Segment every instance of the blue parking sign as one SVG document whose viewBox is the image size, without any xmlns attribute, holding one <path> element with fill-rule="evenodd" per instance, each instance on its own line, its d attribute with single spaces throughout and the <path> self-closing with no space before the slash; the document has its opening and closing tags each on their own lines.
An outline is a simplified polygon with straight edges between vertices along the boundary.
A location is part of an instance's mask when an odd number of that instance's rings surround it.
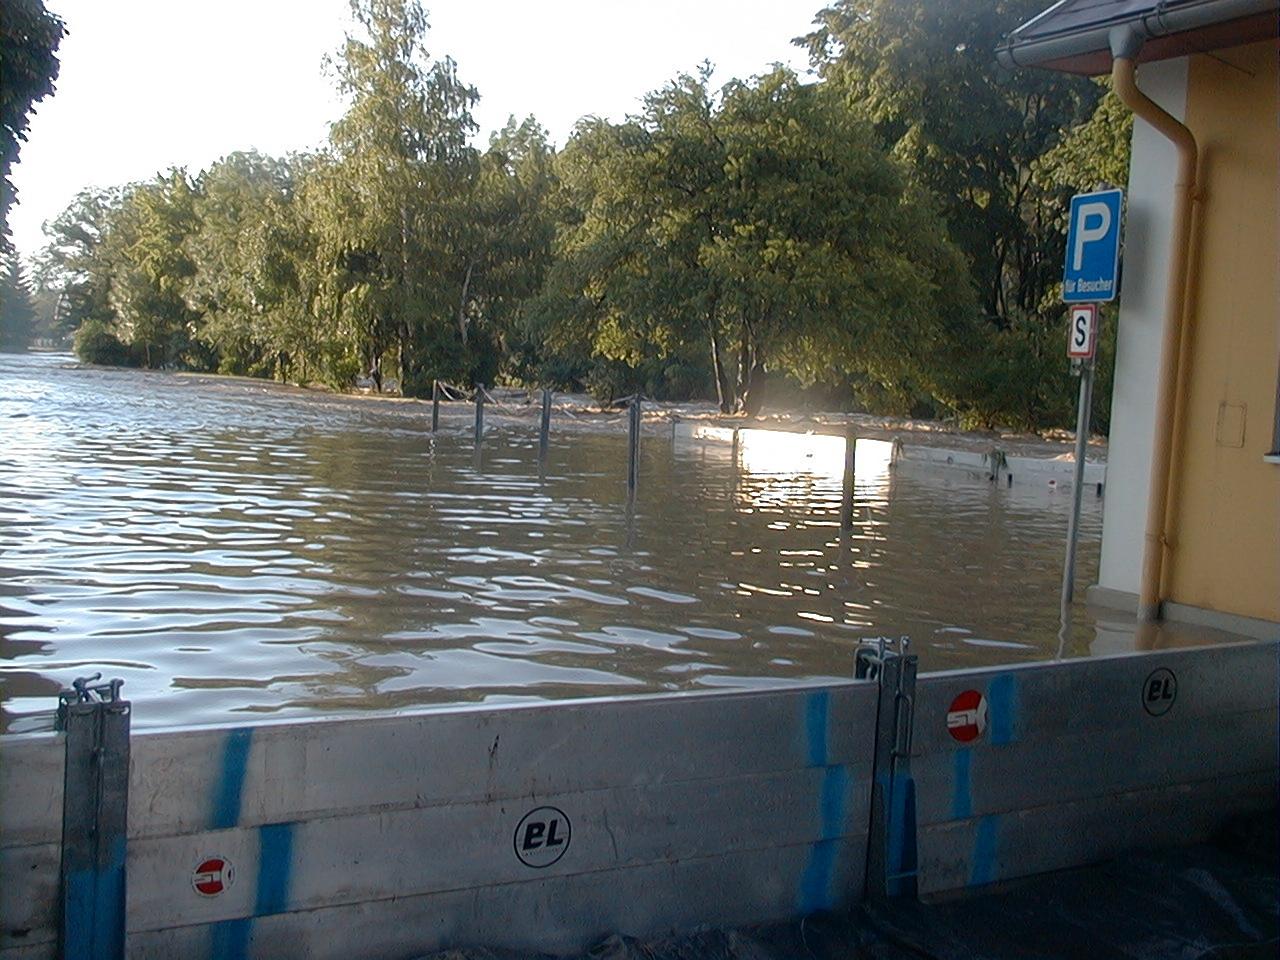
<svg viewBox="0 0 1280 960">
<path fill-rule="evenodd" d="M 1116 297 L 1123 193 L 1119 188 L 1077 195 L 1071 199 L 1064 280 L 1063 299 L 1066 303 L 1111 301 Z"/>
</svg>

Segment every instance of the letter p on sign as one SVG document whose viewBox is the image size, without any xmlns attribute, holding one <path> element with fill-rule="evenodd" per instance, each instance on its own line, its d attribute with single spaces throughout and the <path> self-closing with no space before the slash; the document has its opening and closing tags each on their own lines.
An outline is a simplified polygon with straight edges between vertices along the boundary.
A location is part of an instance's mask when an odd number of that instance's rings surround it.
<svg viewBox="0 0 1280 960">
<path fill-rule="evenodd" d="M 1087 202 L 1079 205 L 1076 211 L 1077 227 L 1074 233 L 1074 240 L 1072 252 L 1072 269 L 1078 271 L 1083 268 L 1086 244 L 1105 239 L 1110 231 L 1112 220 L 1111 209 L 1107 203 L 1099 202 Z"/>
</svg>

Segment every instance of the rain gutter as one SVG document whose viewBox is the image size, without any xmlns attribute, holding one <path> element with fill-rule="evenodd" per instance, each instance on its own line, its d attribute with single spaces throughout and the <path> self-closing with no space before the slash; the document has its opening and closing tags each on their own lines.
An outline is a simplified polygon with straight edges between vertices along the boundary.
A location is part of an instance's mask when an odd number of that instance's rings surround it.
<svg viewBox="0 0 1280 960">
<path fill-rule="evenodd" d="M 1276 10 L 1276 0 L 1194 0 L 1174 5 L 1159 1 L 1150 11 L 1135 16 L 1128 13 L 1098 21 L 1083 28 L 1026 40 L 1020 39 L 1017 31 L 997 49 L 997 60 L 1007 68 L 1035 66 L 1068 58 L 1108 50 L 1112 31 L 1118 27 L 1127 28 L 1135 34 L 1139 43 L 1247 17 L 1270 13 Z M 1057 11 L 1067 0 L 1063 0 L 1023 26 L 1022 31 Z"/>
<path fill-rule="evenodd" d="M 1139 623 L 1160 620 L 1162 599 L 1162 576 L 1170 547 L 1168 506 L 1170 498 L 1172 452 L 1177 438 L 1179 372 L 1188 328 L 1189 300 L 1194 281 L 1191 254 L 1192 227 L 1196 200 L 1198 148 L 1191 131 L 1142 92 L 1136 85 L 1135 62 L 1144 41 L 1143 33 L 1129 24 L 1113 28 L 1109 41 L 1113 60 L 1112 75 L 1113 89 L 1124 104 L 1172 143 L 1178 156 L 1172 211 L 1170 260 L 1167 279 L 1165 313 L 1157 372 L 1155 424 L 1138 607 Z"/>
</svg>

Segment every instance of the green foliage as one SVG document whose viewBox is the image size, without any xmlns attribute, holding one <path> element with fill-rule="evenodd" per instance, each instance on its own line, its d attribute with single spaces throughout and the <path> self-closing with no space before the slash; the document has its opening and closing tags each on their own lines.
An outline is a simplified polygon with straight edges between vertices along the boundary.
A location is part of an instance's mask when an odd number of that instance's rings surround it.
<svg viewBox="0 0 1280 960">
<path fill-rule="evenodd" d="M 85 363 L 115 366 L 139 366 L 141 357 L 116 336 L 113 327 L 100 319 L 91 317 L 85 320 L 76 331 L 73 342 L 75 354 Z"/>
<path fill-rule="evenodd" d="M 0 331 L 0 350 L 25 350 L 35 335 L 36 314 L 31 298 L 31 291 L 20 262 L 15 255 L 0 256 Z"/>
<path fill-rule="evenodd" d="M 332 130 L 333 158 L 318 183 L 316 217 L 321 256 L 338 297 L 336 305 L 357 335 L 358 348 L 375 383 L 382 387 L 384 358 L 392 356 L 402 392 L 419 396 L 435 376 L 458 378 L 467 373 L 466 274 L 465 229 L 466 186 L 478 161 L 466 138 L 475 128 L 469 112 L 478 94 L 459 80 L 452 59 L 433 59 L 426 49 L 427 17 L 416 0 L 352 0 L 352 13 L 361 33 L 349 37 L 335 64 L 340 90 L 349 97 L 348 111 Z"/>
<path fill-rule="evenodd" d="M 951 395 L 953 386 L 928 361 L 933 351 L 952 350 L 976 311 L 958 254 L 945 239 L 929 199 L 880 148 L 869 125 L 850 114 L 831 86 L 802 84 L 785 69 L 750 82 L 734 82 L 715 94 L 707 88 L 707 73 L 684 77 L 646 98 L 644 115 L 619 125 L 587 120 L 558 159 L 563 227 L 545 295 L 559 310 L 554 340 L 562 345 L 580 337 L 593 355 L 638 369 L 647 363 L 704 355 L 723 408 L 756 412 L 769 371 L 784 373 L 802 384 L 860 379 L 908 401 L 920 393 Z"/>
<path fill-rule="evenodd" d="M 1088 190 L 1122 186 L 1127 182 L 1134 116 L 1111 90 L 1109 79 L 1101 78 L 1095 82 L 1103 93 L 1092 116 L 1087 121 L 1069 129 L 1057 144 L 1038 157 L 1033 166 L 1035 180 L 1044 189 L 1057 189 L 1072 193 Z"/>
<path fill-rule="evenodd" d="M 21 143 L 25 141 L 32 106 L 52 93 L 59 68 L 55 53 L 66 31 L 62 20 L 48 11 L 40 0 L 5 0 L 0 6 L 0 251 L 9 250 L 8 212 L 15 198 L 15 190 L 9 178 L 12 165 L 18 161 Z"/>
<path fill-rule="evenodd" d="M 187 302 L 202 315 L 199 338 L 216 352 L 220 372 L 286 378 L 291 371 L 301 372 L 318 361 L 314 307 L 316 281 L 315 240 L 295 201 L 297 188 L 310 166 L 310 157 L 275 159 L 255 153 L 236 153 L 218 162 L 197 179 L 194 209 L 197 225 L 186 241 L 186 250 L 196 268 L 186 289 Z"/>
<path fill-rule="evenodd" d="M 194 178 L 174 169 L 147 183 L 82 194 L 46 228 L 50 243 L 36 265 L 39 291 L 55 325 L 77 328 L 76 349 L 87 360 L 199 369 L 426 396 L 434 379 L 585 386 L 605 401 L 638 391 L 660 398 L 716 397 L 724 411 L 758 412 L 769 397 L 795 402 L 839 402 L 869 410 L 1030 427 L 1072 422 L 1074 389 L 1064 355 L 1066 311 L 1058 301 L 1066 200 L 1075 190 L 1124 179 L 1130 120 L 1101 83 L 1038 72 L 1005 73 L 994 65 L 996 39 L 1039 8 L 1041 0 L 836 0 L 806 41 L 822 79 L 806 83 L 784 69 L 712 89 L 709 64 L 647 95 L 639 114 L 618 123 L 584 117 L 559 153 L 534 119 L 511 120 L 479 148 L 471 113 L 478 97 L 449 58 L 430 54 L 428 18 L 417 0 L 352 0 L 355 28 L 329 65 L 347 105 L 323 151 L 278 159 L 251 152 L 228 155 Z M 1098 413 L 1105 409 L 1111 330 L 1104 335 Z"/>
<path fill-rule="evenodd" d="M 1126 177 L 1129 120 L 1102 84 L 1050 71 L 1006 71 L 997 65 L 992 52 L 1003 34 L 1042 10 L 1043 0 L 964 0 L 927 4 L 911 0 L 839 0 L 819 14 L 818 27 L 805 41 L 824 79 L 843 90 L 851 109 L 871 119 L 884 145 L 907 163 L 912 175 L 937 198 L 951 238 L 962 249 L 988 324 L 964 393 L 969 416 L 983 422 L 1008 421 L 1024 427 L 1069 422 L 1072 387 L 1058 333 L 1066 322 L 1058 291 L 1064 254 L 1066 205 L 1070 195 L 1104 180 L 1120 184 Z"/>
</svg>

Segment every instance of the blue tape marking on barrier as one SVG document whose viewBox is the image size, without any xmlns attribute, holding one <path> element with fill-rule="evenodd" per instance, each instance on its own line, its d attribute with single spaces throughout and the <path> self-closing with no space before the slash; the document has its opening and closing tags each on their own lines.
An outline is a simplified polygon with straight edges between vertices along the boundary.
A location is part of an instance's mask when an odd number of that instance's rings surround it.
<svg viewBox="0 0 1280 960">
<path fill-rule="evenodd" d="M 244 960 L 248 955 L 248 949 L 253 922 L 252 918 L 241 918 L 211 924 L 210 943 L 211 957 L 217 960 Z"/>
<path fill-rule="evenodd" d="M 87 960 L 118 960 L 124 956 L 125 902 L 125 839 L 118 838 L 111 842 L 107 866 L 103 869 L 71 870 L 66 877 L 63 951 L 69 956 L 83 957 Z"/>
<path fill-rule="evenodd" d="M 915 813 L 915 791 L 914 780 L 911 776 L 899 773 L 893 776 L 892 807 L 889 819 L 886 857 L 887 891 L 892 897 L 914 893 L 914 878 L 917 872 L 917 837 Z"/>
<path fill-rule="evenodd" d="M 830 909 L 834 906 L 831 891 L 837 848 L 837 840 L 822 840 L 813 844 L 809 860 L 801 880 L 798 911 L 803 916 Z"/>
<path fill-rule="evenodd" d="M 806 698 L 806 726 L 810 766 L 827 766 L 827 735 L 830 698 L 828 690 L 820 690 L 812 693 Z"/>
<path fill-rule="evenodd" d="M 990 682 L 986 695 L 989 703 L 990 741 L 992 745 L 1002 745 L 1010 743 L 1017 739 L 1017 716 L 1019 711 L 1018 692 L 1015 675 L 1009 673 L 998 675 Z"/>
<path fill-rule="evenodd" d="M 126 922 L 126 839 L 119 835 L 110 843 L 107 866 L 98 872 L 96 878 L 96 897 L 97 901 L 95 921 L 96 933 L 95 939 L 100 951 L 92 955 L 117 960 L 124 957 L 124 938 Z"/>
<path fill-rule="evenodd" d="M 798 895 L 798 909 L 802 915 L 832 909 L 835 905 L 832 891 L 838 839 L 844 832 L 849 781 L 849 772 L 844 766 L 827 766 L 827 738 L 830 702 L 829 691 L 821 690 L 810 694 L 806 701 L 806 725 L 810 765 L 826 767 L 819 795 L 820 839 L 812 844 L 808 862 L 802 875 Z"/>
<path fill-rule="evenodd" d="M 972 751 L 968 749 L 960 749 L 953 752 L 953 777 L 951 815 L 953 820 L 966 819 L 972 815 L 972 794 L 971 773 Z"/>
<path fill-rule="evenodd" d="M 64 948 L 67 955 L 90 954 L 96 928 L 95 902 L 96 872 L 91 870 L 68 870 L 65 875 L 63 908 Z"/>
<path fill-rule="evenodd" d="M 287 906 L 292 864 L 292 849 L 293 825 L 289 823 L 263 825 L 259 831 L 259 842 L 260 848 L 255 906 L 255 915 L 259 916 L 284 912 Z"/>
<path fill-rule="evenodd" d="M 832 766 L 827 768 L 822 784 L 820 805 L 822 830 L 822 840 L 836 839 L 844 835 L 846 812 L 846 801 L 849 783 L 849 770 L 843 766 Z"/>
<path fill-rule="evenodd" d="M 237 825 L 240 818 L 242 795 L 253 734 L 253 727 L 230 730 L 224 743 L 221 778 L 214 796 L 210 819 L 211 829 L 228 829 Z"/>
<path fill-rule="evenodd" d="M 971 864 L 970 887 L 992 883 L 996 878 L 996 860 L 998 841 L 998 828 L 1000 816 L 997 814 L 985 815 L 979 820 L 975 835 Z"/>
</svg>

